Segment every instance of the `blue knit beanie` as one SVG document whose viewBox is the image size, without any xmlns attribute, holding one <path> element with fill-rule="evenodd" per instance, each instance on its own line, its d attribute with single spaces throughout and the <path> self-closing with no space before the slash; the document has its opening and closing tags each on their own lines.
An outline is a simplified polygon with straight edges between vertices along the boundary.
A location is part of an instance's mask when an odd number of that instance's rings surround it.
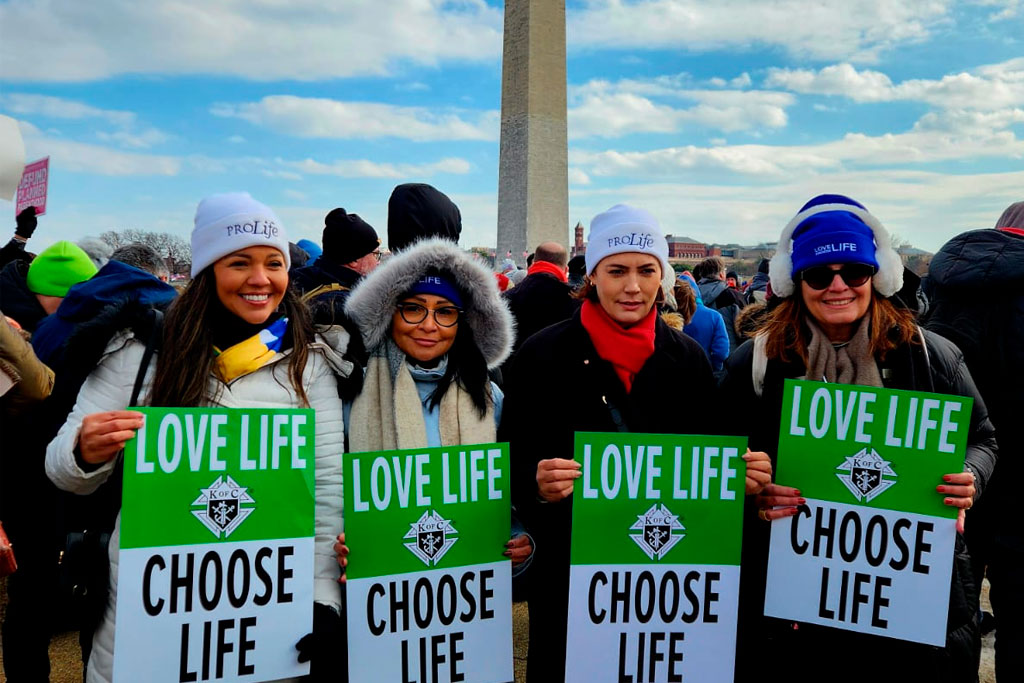
<svg viewBox="0 0 1024 683">
<path fill-rule="evenodd" d="M 459 308 L 463 308 L 463 301 L 458 289 L 450 279 L 440 274 L 429 274 L 422 277 L 406 294 L 406 296 L 418 294 L 428 294 L 435 295 L 446 298 Z"/>
<path fill-rule="evenodd" d="M 769 273 L 773 291 L 779 297 L 788 297 L 795 293 L 794 276 L 807 268 L 836 263 L 866 263 L 878 269 L 872 280 L 874 289 L 885 297 L 891 296 L 902 288 L 903 264 L 891 243 L 890 235 L 878 219 L 859 203 L 843 195 L 825 194 L 816 197 L 806 203 L 782 231 L 775 254 L 769 263 Z"/>
<path fill-rule="evenodd" d="M 872 230 L 859 216 L 847 211 L 830 210 L 810 215 L 793 229 L 792 274 L 797 274 L 808 268 L 836 263 L 861 263 L 879 267 L 875 254 L 876 249 Z M 851 199 L 840 195 L 821 195 L 811 200 L 800 209 L 800 214 L 815 206 L 845 204 L 867 211 L 865 207 Z"/>
</svg>

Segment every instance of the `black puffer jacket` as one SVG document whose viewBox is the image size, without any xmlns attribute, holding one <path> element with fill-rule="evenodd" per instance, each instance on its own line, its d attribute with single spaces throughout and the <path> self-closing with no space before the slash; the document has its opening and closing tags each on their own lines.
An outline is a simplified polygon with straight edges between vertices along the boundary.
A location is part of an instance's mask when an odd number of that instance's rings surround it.
<svg viewBox="0 0 1024 683">
<path fill-rule="evenodd" d="M 517 322 L 517 336 L 514 349 L 518 349 L 530 336 L 551 325 L 569 319 L 580 307 L 580 300 L 573 298 L 571 287 L 551 274 L 538 272 L 528 275 L 517 285 L 503 294 Z"/>
<path fill-rule="evenodd" d="M 9 263 L 0 270 L 0 310 L 3 310 L 5 315 L 15 320 L 27 331 L 33 332 L 38 324 L 47 314 L 36 297 L 29 289 L 27 283 L 28 270 L 30 265 L 28 261 L 16 260 Z"/>
<path fill-rule="evenodd" d="M 521 346 L 506 376 L 504 409 L 498 439 L 510 441 L 512 464 L 512 497 L 537 545 L 530 581 L 530 651 L 528 681 L 558 681 L 564 672 L 568 598 L 571 497 L 557 503 L 541 503 L 537 496 L 536 470 L 539 460 L 550 458 L 573 458 L 575 431 L 611 432 L 619 431 L 609 412 L 609 404 L 617 407 L 629 431 L 655 433 L 711 433 L 713 403 L 706 399 L 716 391 L 707 355 L 695 341 L 656 319 L 655 350 L 637 375 L 628 395 L 611 365 L 598 356 L 577 311 L 571 319 L 548 327 L 531 337 Z"/>
<path fill-rule="evenodd" d="M 768 551 L 769 525 L 756 519 L 756 508 L 748 501 L 744 524 L 738 644 L 737 681 L 753 680 L 766 681 L 763 657 L 789 663 L 828 681 L 864 680 L 863 661 L 850 659 L 857 651 L 877 663 L 870 676 L 871 681 L 904 681 L 915 680 L 965 682 L 976 680 L 980 653 L 980 636 L 977 619 L 979 592 L 975 585 L 964 541 L 958 534 L 954 558 L 946 646 L 942 648 L 806 624 L 794 628 L 785 622 L 761 616 Z M 970 423 L 966 460 L 977 475 L 978 498 L 986 488 L 997 462 L 994 429 L 959 349 L 941 336 L 925 331 L 926 347 L 916 344 L 899 348 L 878 363 L 885 387 L 973 397 L 974 405 Z M 806 371 L 802 364 L 769 359 L 761 397 L 755 394 L 752 381 L 753 341 L 746 341 L 726 362 L 722 390 L 743 405 L 750 406 L 748 421 L 738 430 L 749 435 L 749 448 L 768 452 L 774 458 L 777 450 L 784 379 L 802 377 Z"/>
<path fill-rule="evenodd" d="M 932 260 L 929 276 L 931 307 L 927 327 L 953 341 L 963 352 L 966 363 L 985 401 L 997 433 L 1000 449 L 1000 459 L 990 489 L 969 516 L 969 538 L 978 522 L 991 527 L 989 531 L 999 534 L 1001 530 L 990 523 L 1008 522 L 1005 536 L 1013 538 L 1018 548 L 1021 541 L 1018 520 L 1019 498 L 1014 488 L 1024 474 L 1024 390 L 1020 387 L 1024 374 L 1024 236 L 998 230 L 975 230 L 957 236 L 944 245 Z"/>
</svg>

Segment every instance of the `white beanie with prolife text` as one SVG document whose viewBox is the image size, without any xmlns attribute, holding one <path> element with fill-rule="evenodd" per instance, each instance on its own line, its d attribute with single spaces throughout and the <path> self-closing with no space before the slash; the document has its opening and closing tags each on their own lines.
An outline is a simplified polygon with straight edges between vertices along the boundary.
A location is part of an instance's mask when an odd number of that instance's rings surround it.
<svg viewBox="0 0 1024 683">
<path fill-rule="evenodd" d="M 619 204 L 592 218 L 585 257 L 587 275 L 592 274 L 600 261 L 609 256 L 622 253 L 641 253 L 656 257 L 661 262 L 663 279 L 670 274 L 674 277 L 673 271 L 668 261 L 669 253 L 667 241 L 656 218 L 648 211 L 623 204 Z"/>
<path fill-rule="evenodd" d="M 254 246 L 267 246 L 276 248 L 281 252 L 287 269 L 291 267 L 288 238 L 281 222 L 270 208 L 254 199 L 246 192 L 209 195 L 198 204 L 194 228 L 191 234 L 192 263 L 190 276 L 195 278 L 202 270 L 228 254 Z"/>
</svg>

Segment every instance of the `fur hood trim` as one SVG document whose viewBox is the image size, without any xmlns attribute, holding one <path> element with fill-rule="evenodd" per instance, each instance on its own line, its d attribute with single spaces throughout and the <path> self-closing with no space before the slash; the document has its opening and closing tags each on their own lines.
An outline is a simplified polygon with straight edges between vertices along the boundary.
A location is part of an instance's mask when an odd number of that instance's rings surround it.
<svg viewBox="0 0 1024 683">
<path fill-rule="evenodd" d="M 464 320 L 472 330 L 475 342 L 491 369 L 500 365 L 510 353 L 515 335 L 515 323 L 506 303 L 500 296 L 494 276 L 486 267 L 448 240 L 430 239 L 418 243 L 388 260 L 366 277 L 353 289 L 345 304 L 345 312 L 358 326 L 367 350 L 371 352 L 388 339 L 392 316 L 399 298 L 405 293 L 431 268 L 448 273 L 467 298 Z"/>
</svg>

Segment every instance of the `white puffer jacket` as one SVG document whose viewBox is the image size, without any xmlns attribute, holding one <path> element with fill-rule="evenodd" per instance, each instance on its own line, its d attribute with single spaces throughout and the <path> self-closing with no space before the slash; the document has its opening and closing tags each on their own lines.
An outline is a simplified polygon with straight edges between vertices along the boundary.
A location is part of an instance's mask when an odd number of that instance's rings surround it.
<svg viewBox="0 0 1024 683">
<path fill-rule="evenodd" d="M 342 458 L 344 439 L 342 404 L 337 389 L 337 375 L 347 376 L 354 367 L 337 352 L 347 347 L 348 336 L 339 328 L 331 328 L 311 344 L 302 383 L 316 415 L 315 457 L 315 520 L 314 599 L 341 611 L 341 592 L 337 580 L 340 575 L 332 545 L 342 530 L 343 484 Z M 145 344 L 126 333 L 114 337 L 100 362 L 82 386 L 75 405 L 67 420 L 46 450 L 46 471 L 51 480 L 61 489 L 78 494 L 90 494 L 107 480 L 114 468 L 115 458 L 94 471 L 85 472 L 76 463 L 74 451 L 83 417 L 92 413 L 125 409 L 130 400 L 134 382 L 145 348 Z M 216 406 L 228 408 L 299 408 L 288 375 L 288 351 L 277 354 L 270 363 L 225 385 L 221 380 L 211 377 L 209 382 L 219 390 Z M 86 683 L 106 683 L 112 680 L 118 565 L 120 520 L 118 516 L 109 546 L 110 572 L 110 592 L 103 619 L 95 634 Z M 155 356 L 147 371 L 140 404 L 148 393 L 156 363 Z"/>
</svg>

